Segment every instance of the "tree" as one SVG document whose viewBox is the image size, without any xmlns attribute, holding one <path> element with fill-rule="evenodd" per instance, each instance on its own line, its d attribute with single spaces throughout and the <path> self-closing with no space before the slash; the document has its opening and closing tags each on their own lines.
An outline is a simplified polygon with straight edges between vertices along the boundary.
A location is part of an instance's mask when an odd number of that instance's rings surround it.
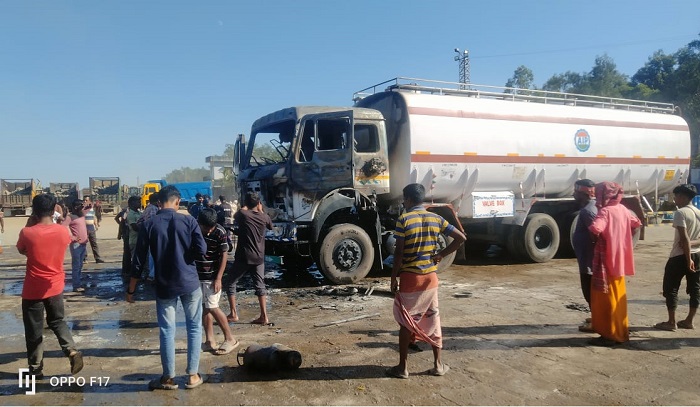
<svg viewBox="0 0 700 407">
<path fill-rule="evenodd" d="M 673 103 L 679 107 L 682 116 L 688 123 L 690 130 L 693 155 L 698 151 L 698 137 L 700 133 L 700 40 L 695 40 L 671 55 L 667 55 L 660 51 L 656 51 L 647 62 L 632 78 L 631 84 L 634 88 L 629 97 Z M 692 163 L 693 167 L 697 167 L 700 163 L 696 155 Z"/>
<path fill-rule="evenodd" d="M 586 75 L 579 93 L 619 98 L 623 97 L 630 89 L 627 76 L 619 72 L 613 60 L 606 54 L 596 58 L 595 63 L 591 71 Z"/>
<path fill-rule="evenodd" d="M 631 79 L 631 85 L 635 87 L 641 84 L 646 86 L 650 89 L 660 90 L 666 86 L 669 77 L 673 75 L 675 70 L 676 60 L 675 56 L 665 54 L 659 49 L 650 57 L 646 64 L 635 73 Z"/>
<path fill-rule="evenodd" d="M 581 74 L 569 71 L 563 74 L 556 74 L 546 81 L 542 87 L 542 90 L 557 92 L 575 93 L 574 90 L 580 88 L 583 78 Z"/>
<path fill-rule="evenodd" d="M 523 65 L 521 65 L 515 70 L 512 78 L 508 79 L 505 86 L 509 88 L 528 89 L 533 89 L 534 77 L 532 70 Z M 503 92 L 508 93 L 516 93 L 517 91 L 513 89 L 508 89 Z"/>
<path fill-rule="evenodd" d="M 193 182 L 198 181 L 202 181 L 210 176 L 210 171 L 204 167 L 198 168 L 182 167 L 179 169 L 174 170 L 167 174 L 164 178 L 168 183 Z"/>
<path fill-rule="evenodd" d="M 622 97 L 632 89 L 627 82 L 627 76 L 617 71 L 616 65 L 610 57 L 605 54 L 596 58 L 594 65 L 590 72 L 581 74 L 569 71 L 564 74 L 554 75 L 546 81 L 542 88 L 544 90 L 590 95 L 613 97 Z"/>
</svg>

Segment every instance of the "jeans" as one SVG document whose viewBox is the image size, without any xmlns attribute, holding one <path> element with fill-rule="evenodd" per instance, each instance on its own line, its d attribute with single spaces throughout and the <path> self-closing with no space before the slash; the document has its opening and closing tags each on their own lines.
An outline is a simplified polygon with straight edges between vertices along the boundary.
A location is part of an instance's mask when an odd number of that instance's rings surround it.
<svg viewBox="0 0 700 407">
<path fill-rule="evenodd" d="M 43 367 L 43 327 L 44 310 L 46 313 L 46 320 L 49 327 L 56 336 L 63 352 L 67 356 L 76 348 L 69 328 L 64 320 L 64 310 L 63 293 L 55 296 L 43 299 L 35 300 L 22 299 L 22 311 L 28 362 L 30 369 L 40 371 Z"/>
<path fill-rule="evenodd" d="M 93 226 L 92 229 L 89 225 L 87 228 L 88 234 L 88 238 L 93 254 L 95 261 L 97 261 L 101 260 L 101 255 L 100 257 L 99 251 L 96 234 L 96 231 Z M 84 257 L 87 258 L 87 252 L 86 252 Z"/>
<path fill-rule="evenodd" d="M 149 270 L 148 277 L 149 279 L 153 280 L 155 275 L 154 260 L 149 250 L 148 259 Z"/>
<path fill-rule="evenodd" d="M 184 310 L 186 322 L 187 338 L 187 367 L 185 372 L 189 375 L 198 374 L 202 337 L 202 292 L 200 286 L 191 293 L 171 299 L 156 298 L 157 317 L 160 330 L 160 348 L 161 362 L 163 369 L 163 376 L 167 378 L 175 378 L 175 345 L 176 323 L 176 311 L 179 298 Z"/>
<path fill-rule="evenodd" d="M 73 291 L 82 286 L 81 285 L 81 278 L 83 263 L 83 259 L 85 258 L 87 251 L 87 244 L 85 243 L 82 244 L 78 243 L 70 243 L 70 250 L 72 261 L 71 265 L 72 285 Z"/>
</svg>

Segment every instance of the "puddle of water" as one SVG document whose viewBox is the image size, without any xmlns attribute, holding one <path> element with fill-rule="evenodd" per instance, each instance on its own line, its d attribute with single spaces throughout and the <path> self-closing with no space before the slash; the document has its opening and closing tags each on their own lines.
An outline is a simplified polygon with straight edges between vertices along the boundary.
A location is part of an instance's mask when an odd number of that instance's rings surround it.
<svg viewBox="0 0 700 407">
<path fill-rule="evenodd" d="M 24 327 L 21 314 L 16 316 L 13 312 L 6 311 L 4 312 L 0 312 L 0 326 L 2 326 L 2 330 L 0 330 L 0 339 L 5 340 L 9 338 L 17 336 L 24 337 Z"/>
</svg>

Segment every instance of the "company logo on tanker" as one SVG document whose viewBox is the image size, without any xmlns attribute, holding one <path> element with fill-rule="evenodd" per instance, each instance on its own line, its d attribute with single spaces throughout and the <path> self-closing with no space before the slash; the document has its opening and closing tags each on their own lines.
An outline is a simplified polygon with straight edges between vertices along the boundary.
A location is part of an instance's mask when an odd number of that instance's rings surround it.
<svg viewBox="0 0 700 407">
<path fill-rule="evenodd" d="M 588 150 L 590 146 L 591 141 L 590 136 L 585 129 L 580 129 L 575 133 L 574 142 L 576 147 L 580 152 L 584 152 Z"/>
</svg>

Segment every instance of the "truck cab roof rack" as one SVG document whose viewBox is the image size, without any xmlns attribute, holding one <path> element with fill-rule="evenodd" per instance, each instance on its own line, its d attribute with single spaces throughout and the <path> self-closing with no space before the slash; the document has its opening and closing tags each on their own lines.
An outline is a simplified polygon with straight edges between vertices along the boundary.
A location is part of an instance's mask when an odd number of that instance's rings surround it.
<svg viewBox="0 0 700 407">
<path fill-rule="evenodd" d="M 646 112 L 673 114 L 677 110 L 673 104 L 647 101 L 558 92 L 530 89 L 481 85 L 403 77 L 396 77 L 353 93 L 353 101 L 356 102 L 370 95 L 383 91 L 391 91 L 434 94 L 517 101 L 548 104 L 580 106 Z"/>
</svg>

